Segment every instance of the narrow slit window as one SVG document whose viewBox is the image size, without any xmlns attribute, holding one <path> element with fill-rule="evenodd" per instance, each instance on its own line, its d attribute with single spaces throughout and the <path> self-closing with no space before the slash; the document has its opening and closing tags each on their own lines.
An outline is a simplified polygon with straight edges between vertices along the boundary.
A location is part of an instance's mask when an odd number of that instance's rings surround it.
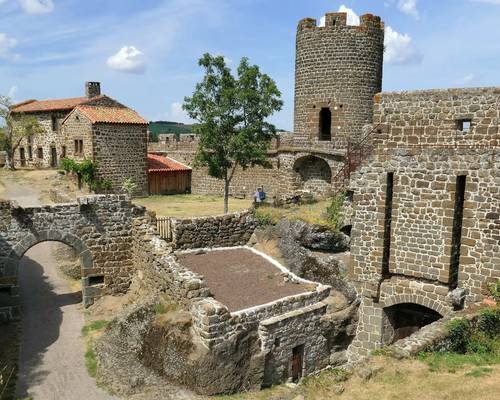
<svg viewBox="0 0 500 400">
<path fill-rule="evenodd" d="M 385 214 L 384 219 L 384 235 L 383 244 L 382 267 L 382 277 L 385 278 L 389 277 L 390 273 L 389 262 L 390 257 L 391 235 L 392 212 L 393 204 L 393 193 L 394 177 L 394 173 L 390 172 L 391 173 L 387 173 L 386 184 Z"/>
<path fill-rule="evenodd" d="M 57 132 L 57 126 L 58 128 L 57 120 L 56 116 L 52 116 L 51 119 L 52 126 L 52 130 L 53 132 Z"/>
<path fill-rule="evenodd" d="M 454 213 L 452 233 L 451 257 L 449 275 L 449 286 L 451 290 L 455 289 L 458 285 L 458 278 L 460 262 L 460 258 L 461 236 L 463 220 L 464 202 L 466 182 L 466 175 L 461 175 L 456 177 L 456 187 L 455 198 Z"/>
<path fill-rule="evenodd" d="M 332 117 L 331 112 L 329 108 L 321 108 L 320 112 L 319 135 L 319 140 L 324 141 L 330 141 L 331 139 L 331 133 Z"/>
<path fill-rule="evenodd" d="M 457 129 L 463 133 L 468 133 L 471 131 L 472 123 L 471 119 L 462 119 L 457 121 Z"/>
</svg>

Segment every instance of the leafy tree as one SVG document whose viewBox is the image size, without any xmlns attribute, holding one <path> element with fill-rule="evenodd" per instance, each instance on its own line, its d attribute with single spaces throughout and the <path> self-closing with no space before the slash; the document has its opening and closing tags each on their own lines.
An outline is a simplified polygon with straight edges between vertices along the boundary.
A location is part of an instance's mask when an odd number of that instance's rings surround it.
<svg viewBox="0 0 500 400">
<path fill-rule="evenodd" d="M 191 118 L 199 122 L 193 126 L 193 131 L 199 135 L 199 145 L 195 160 L 195 167 L 206 166 L 210 176 L 224 180 L 224 213 L 228 212 L 229 187 L 237 167 L 245 169 L 257 165 L 267 166 L 267 152 L 271 140 L 276 134 L 276 127 L 265 120 L 282 107 L 281 94 L 275 83 L 268 75 L 261 73 L 258 66 L 250 65 L 247 58 L 242 58 L 237 70 L 237 76 L 233 76 L 222 56 L 212 56 L 207 53 L 199 60 L 199 64 L 206 71 L 203 80 L 197 84 L 193 96 L 185 98 L 183 107 Z"/>
<path fill-rule="evenodd" d="M 0 129 L 0 140 L 6 152 L 6 162 L 4 168 L 14 170 L 14 155 L 23 138 L 42 133 L 44 132 L 44 130 L 35 117 L 20 114 L 19 116 L 13 117 L 11 110 L 12 103 L 9 97 L 0 95 L 0 121 L 3 120 L 3 125 Z"/>
</svg>

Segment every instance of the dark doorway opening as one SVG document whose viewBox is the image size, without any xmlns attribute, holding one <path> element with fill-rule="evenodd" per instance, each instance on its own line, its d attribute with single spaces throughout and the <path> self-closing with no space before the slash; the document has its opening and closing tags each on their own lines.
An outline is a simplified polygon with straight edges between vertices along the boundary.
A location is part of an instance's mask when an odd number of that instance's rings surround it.
<svg viewBox="0 0 500 400">
<path fill-rule="evenodd" d="M 319 136 L 319 140 L 324 141 L 330 141 L 331 139 L 331 125 L 332 119 L 331 112 L 329 108 L 321 108 L 320 113 L 319 131 L 320 130 Z"/>
<path fill-rule="evenodd" d="M 292 349 L 292 380 L 293 382 L 297 382 L 302 376 L 303 363 L 304 353 L 304 344 L 297 346 Z"/>
<path fill-rule="evenodd" d="M 25 167 L 26 165 L 26 161 L 25 150 L 24 148 L 20 148 L 20 163 L 21 167 Z"/>
<path fill-rule="evenodd" d="M 466 181 L 466 175 L 462 175 L 456 177 L 456 187 L 455 198 L 454 215 L 452 233 L 452 238 L 451 257 L 449 275 L 449 285 L 451 291 L 458 286 L 458 279 L 460 258 L 461 234 L 463 221 L 464 201 Z"/>
<path fill-rule="evenodd" d="M 51 161 L 50 166 L 54 168 L 57 167 L 57 152 L 55 147 L 51 147 Z"/>
<path fill-rule="evenodd" d="M 412 303 L 402 303 L 387 307 L 384 310 L 383 339 L 384 344 L 387 345 L 393 343 L 398 340 L 409 336 L 423 327 L 442 318 L 441 314 L 427 307 Z"/>
</svg>

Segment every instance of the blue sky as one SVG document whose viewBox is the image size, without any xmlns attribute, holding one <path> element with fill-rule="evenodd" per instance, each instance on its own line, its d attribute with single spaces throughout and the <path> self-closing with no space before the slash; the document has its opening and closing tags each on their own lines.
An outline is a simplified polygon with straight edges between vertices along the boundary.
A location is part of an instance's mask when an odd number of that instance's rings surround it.
<svg viewBox="0 0 500 400">
<path fill-rule="evenodd" d="M 82 96 L 84 80 L 102 81 L 102 91 L 136 110 L 148 119 L 187 120 L 180 107 L 184 96 L 189 95 L 202 74 L 196 62 L 204 52 L 225 55 L 233 68 L 242 56 L 246 56 L 274 79 L 282 92 L 285 106 L 273 119 L 278 127 L 290 130 L 293 124 L 294 56 L 296 23 L 303 17 L 319 18 L 326 12 L 348 9 L 351 22 L 356 23 L 356 16 L 369 12 L 381 16 L 386 24 L 386 61 L 384 67 L 384 90 L 481 86 L 500 86 L 499 66 L 500 62 L 500 0 L 170 0 L 0 0 L 0 94 L 10 94 L 16 100 Z"/>
</svg>

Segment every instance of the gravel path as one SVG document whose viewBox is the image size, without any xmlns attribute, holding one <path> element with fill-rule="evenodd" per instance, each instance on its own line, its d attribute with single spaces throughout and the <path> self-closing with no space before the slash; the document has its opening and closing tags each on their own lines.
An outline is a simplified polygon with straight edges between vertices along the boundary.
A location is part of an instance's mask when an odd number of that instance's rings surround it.
<svg viewBox="0 0 500 400">
<path fill-rule="evenodd" d="M 32 247 L 21 260 L 19 277 L 23 312 L 23 335 L 21 347 L 20 370 L 18 378 L 17 395 L 22 398 L 29 396 L 37 400 L 54 400 L 58 399 L 73 400 L 115 399 L 96 387 L 95 381 L 88 375 L 84 362 L 84 343 L 81 337 L 81 329 L 84 324 L 84 319 L 81 307 L 81 292 L 72 292 L 66 280 L 58 274 L 55 260 L 52 255 L 51 242 L 45 242 Z"/>
</svg>

